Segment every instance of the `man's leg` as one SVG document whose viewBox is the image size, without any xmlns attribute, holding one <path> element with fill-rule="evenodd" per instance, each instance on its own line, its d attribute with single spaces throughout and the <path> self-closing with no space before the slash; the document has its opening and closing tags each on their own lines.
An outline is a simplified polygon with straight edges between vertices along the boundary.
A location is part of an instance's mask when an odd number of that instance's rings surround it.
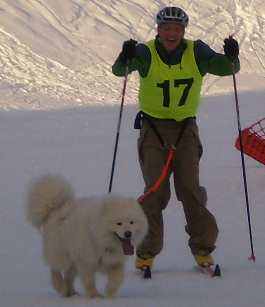
<svg viewBox="0 0 265 307">
<path fill-rule="evenodd" d="M 197 129 L 196 123 L 191 120 L 191 123 L 186 129 L 182 139 L 176 152 L 175 158 L 172 165 L 174 176 L 174 181 L 177 197 L 182 202 L 187 223 L 185 230 L 190 235 L 189 244 L 193 255 L 208 255 L 214 250 L 216 241 L 218 234 L 218 230 L 215 218 L 206 208 L 207 196 L 205 188 L 199 185 L 199 162 L 202 151 Z"/>
</svg>

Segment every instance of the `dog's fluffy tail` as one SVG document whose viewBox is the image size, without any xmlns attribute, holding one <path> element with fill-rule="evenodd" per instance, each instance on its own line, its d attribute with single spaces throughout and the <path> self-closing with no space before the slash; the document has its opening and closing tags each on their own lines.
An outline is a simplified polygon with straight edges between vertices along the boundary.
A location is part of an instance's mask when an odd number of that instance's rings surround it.
<svg viewBox="0 0 265 307">
<path fill-rule="evenodd" d="M 69 201 L 73 200 L 75 195 L 73 189 L 69 183 L 63 178 L 59 176 L 45 175 L 34 182 L 30 187 L 28 192 L 27 205 L 27 210 L 26 214 L 28 219 L 35 228 L 40 229 L 43 224 L 50 213 L 52 211 L 62 206 Z"/>
</svg>

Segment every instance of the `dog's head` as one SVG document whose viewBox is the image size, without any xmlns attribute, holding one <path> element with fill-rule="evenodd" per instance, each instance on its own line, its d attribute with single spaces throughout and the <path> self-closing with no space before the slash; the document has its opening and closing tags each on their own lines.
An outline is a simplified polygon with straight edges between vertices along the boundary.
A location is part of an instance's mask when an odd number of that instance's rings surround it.
<svg viewBox="0 0 265 307">
<path fill-rule="evenodd" d="M 140 244 L 144 238 L 148 230 L 148 225 L 146 217 L 141 208 L 139 204 L 136 200 L 131 198 L 115 197 L 112 196 L 107 199 L 104 205 L 103 211 L 105 223 L 105 230 L 115 236 L 121 243 L 125 255 L 134 255 L 134 248 Z"/>
</svg>

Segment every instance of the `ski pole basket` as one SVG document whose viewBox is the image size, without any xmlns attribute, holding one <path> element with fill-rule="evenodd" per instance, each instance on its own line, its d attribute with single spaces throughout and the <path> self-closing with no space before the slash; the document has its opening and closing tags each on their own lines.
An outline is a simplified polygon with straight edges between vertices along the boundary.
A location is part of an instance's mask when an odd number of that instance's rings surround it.
<svg viewBox="0 0 265 307">
<path fill-rule="evenodd" d="M 242 142 L 243 152 L 247 155 L 251 157 L 261 163 L 265 165 L 265 117 L 248 128 L 242 130 L 241 134 L 242 138 Z M 241 149 L 240 142 L 240 138 L 239 135 L 235 143 L 235 147 L 240 151 Z"/>
</svg>

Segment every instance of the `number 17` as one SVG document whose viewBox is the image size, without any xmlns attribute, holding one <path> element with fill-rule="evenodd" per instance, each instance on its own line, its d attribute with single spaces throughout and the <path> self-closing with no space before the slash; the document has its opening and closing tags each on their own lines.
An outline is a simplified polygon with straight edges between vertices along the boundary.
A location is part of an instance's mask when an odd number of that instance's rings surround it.
<svg viewBox="0 0 265 307">
<path fill-rule="evenodd" d="M 181 85 L 186 85 L 184 89 L 180 100 L 178 105 L 182 107 L 185 103 L 194 80 L 195 79 L 191 78 L 189 79 L 180 79 L 174 80 L 174 87 L 178 87 Z M 164 99 L 163 103 L 163 107 L 169 107 L 170 103 L 170 81 L 168 80 L 166 80 L 162 83 L 158 83 L 157 86 L 158 87 L 163 89 L 163 95 Z"/>
</svg>

